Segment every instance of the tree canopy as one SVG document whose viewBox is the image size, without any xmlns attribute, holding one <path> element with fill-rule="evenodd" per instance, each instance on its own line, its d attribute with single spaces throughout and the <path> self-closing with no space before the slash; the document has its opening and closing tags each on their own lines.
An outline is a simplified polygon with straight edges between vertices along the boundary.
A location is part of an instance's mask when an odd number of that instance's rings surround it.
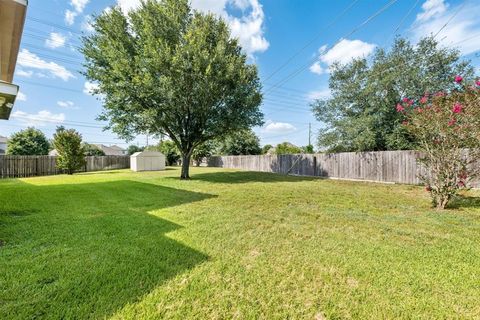
<svg viewBox="0 0 480 320">
<path fill-rule="evenodd" d="M 93 92 L 101 96 L 104 109 L 99 118 L 109 122 L 109 128 L 123 138 L 130 139 L 139 134 L 168 135 L 183 156 L 181 178 L 188 179 L 190 158 L 195 148 L 207 141 L 261 124 L 263 116 L 259 109 L 262 100 L 261 89 L 256 66 L 247 63 L 247 56 L 242 51 L 237 39 L 232 39 L 228 26 L 222 19 L 210 14 L 205 14 L 191 10 L 188 0 L 143 0 L 140 7 L 125 16 L 118 6 L 98 16 L 93 23 L 94 32 L 83 39 L 82 51 L 85 55 L 86 77 L 99 85 Z"/>
<path fill-rule="evenodd" d="M 210 140 L 197 147 L 193 153 L 192 157 L 198 167 L 201 163 L 204 158 L 207 158 L 213 155 L 217 151 L 218 147 L 218 142 L 215 140 Z"/>
<path fill-rule="evenodd" d="M 48 155 L 50 145 L 46 137 L 43 132 L 39 130 L 32 127 L 28 128 L 15 133 L 9 138 L 6 152 L 10 155 Z"/>
<path fill-rule="evenodd" d="M 219 153 L 225 155 L 257 155 L 261 154 L 262 150 L 260 146 L 260 140 L 252 130 L 242 130 L 229 135 L 222 141 L 220 142 Z"/>
<path fill-rule="evenodd" d="M 297 154 L 302 153 L 302 149 L 289 142 L 285 142 L 278 144 L 275 148 L 275 154 L 281 155 L 282 154 Z"/>
<path fill-rule="evenodd" d="M 87 143 L 83 143 L 83 148 L 85 156 L 105 156 L 105 152 L 95 145 Z"/>
<path fill-rule="evenodd" d="M 129 155 L 131 155 L 137 152 L 140 152 L 145 150 L 145 147 L 141 147 L 136 145 L 129 145 L 127 149 L 128 156 Z"/>
<path fill-rule="evenodd" d="M 69 174 L 73 174 L 77 170 L 81 168 L 85 165 L 85 151 L 82 144 L 82 138 L 81 134 L 74 129 L 66 129 L 60 125 L 57 129 L 54 135 L 53 144 L 58 153 L 58 156 L 56 164 L 59 169 L 63 169 Z"/>
<path fill-rule="evenodd" d="M 153 149 L 158 151 L 164 154 L 166 158 L 167 165 L 172 166 L 172 165 L 176 165 L 179 160 L 181 159 L 181 155 L 178 149 L 178 148 L 174 142 L 170 140 L 164 140 L 159 142 L 158 146 L 155 146 Z"/>
<path fill-rule="evenodd" d="M 404 120 L 392 107 L 403 98 L 422 96 L 427 93 L 453 89 L 454 85 L 451 80 L 456 75 L 461 74 L 470 79 L 475 75 L 469 61 L 461 61 L 459 51 L 441 46 L 435 39 L 429 37 L 421 40 L 415 45 L 404 39 L 398 37 L 390 50 L 377 49 L 370 61 L 365 58 L 357 59 L 345 65 L 336 64 L 332 67 L 329 83 L 331 98 L 313 102 L 312 109 L 317 119 L 326 124 L 326 128 L 320 131 L 318 142 L 319 148 L 325 148 L 333 152 L 411 149 L 415 147 L 415 140 L 400 123 Z"/>
</svg>

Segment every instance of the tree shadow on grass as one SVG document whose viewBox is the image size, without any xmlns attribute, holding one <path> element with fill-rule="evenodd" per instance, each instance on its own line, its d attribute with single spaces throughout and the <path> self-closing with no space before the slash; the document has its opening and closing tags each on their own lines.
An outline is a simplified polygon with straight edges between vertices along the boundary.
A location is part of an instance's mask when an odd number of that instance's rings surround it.
<svg viewBox="0 0 480 320">
<path fill-rule="evenodd" d="M 459 195 L 452 199 L 447 208 L 449 209 L 468 208 L 480 208 L 480 197 L 463 195 Z"/>
<path fill-rule="evenodd" d="M 0 248 L 0 279 L 2 289 L 0 293 L 0 319 L 31 319 L 45 318 L 68 319 L 104 318 L 109 317 L 126 305 L 137 301 L 164 282 L 208 259 L 206 255 L 164 235 L 182 226 L 149 214 L 153 210 L 195 202 L 214 197 L 210 195 L 132 181 L 115 181 L 111 182 L 44 186 L 36 186 L 25 183 L 0 191 L 2 198 L 10 193 L 21 192 L 25 194 L 15 210 L 11 207 L 0 210 L 0 232 L 6 235 L 4 246 Z M 11 212 L 31 213 L 12 218 Z"/>
<path fill-rule="evenodd" d="M 259 172 L 245 171 L 238 171 L 232 172 L 226 171 L 224 172 L 217 172 L 207 173 L 193 174 L 191 179 L 214 183 L 218 183 L 235 184 L 243 183 L 260 182 L 264 183 L 287 182 L 292 182 L 311 181 L 317 179 L 313 177 L 301 176 L 293 176 L 274 173 Z"/>
</svg>

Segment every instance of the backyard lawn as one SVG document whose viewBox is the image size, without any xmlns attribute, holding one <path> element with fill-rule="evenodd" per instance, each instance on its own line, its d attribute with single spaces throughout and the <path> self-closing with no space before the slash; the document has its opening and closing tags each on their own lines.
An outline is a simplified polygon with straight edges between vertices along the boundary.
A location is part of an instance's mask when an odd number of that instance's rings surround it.
<svg viewBox="0 0 480 320">
<path fill-rule="evenodd" d="M 457 318 L 480 318 L 480 201 L 472 191 L 453 204 L 456 208 L 441 213 L 431 210 L 427 193 L 420 187 L 326 180 L 195 167 L 192 172 L 193 181 L 179 181 L 177 168 L 155 173 L 132 173 L 128 170 L 0 181 L 0 319 L 76 318 L 151 319 L 175 318 L 224 319 L 350 319 L 404 318 L 408 319 Z"/>
</svg>

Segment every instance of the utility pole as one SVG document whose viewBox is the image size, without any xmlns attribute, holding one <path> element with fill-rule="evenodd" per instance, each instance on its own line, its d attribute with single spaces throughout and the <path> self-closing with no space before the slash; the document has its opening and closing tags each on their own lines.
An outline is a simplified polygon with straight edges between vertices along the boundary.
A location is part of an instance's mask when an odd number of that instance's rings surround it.
<svg viewBox="0 0 480 320">
<path fill-rule="evenodd" d="M 312 145 L 311 144 L 311 123 L 309 123 L 309 133 L 308 142 L 308 146 Z"/>
</svg>

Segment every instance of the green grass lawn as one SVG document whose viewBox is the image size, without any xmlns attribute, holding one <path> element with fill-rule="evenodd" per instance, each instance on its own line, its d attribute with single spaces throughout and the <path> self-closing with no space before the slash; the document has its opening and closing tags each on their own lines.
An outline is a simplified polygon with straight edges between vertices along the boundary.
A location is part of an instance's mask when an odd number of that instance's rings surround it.
<svg viewBox="0 0 480 320">
<path fill-rule="evenodd" d="M 480 318 L 480 202 L 472 191 L 454 204 L 455 208 L 441 213 L 431 210 L 428 195 L 419 187 L 338 181 L 203 168 L 193 170 L 193 181 L 178 181 L 179 170 L 150 173 L 118 171 L 0 181 L 0 319 L 76 318 L 151 319 L 231 319 L 387 319 Z"/>
</svg>

